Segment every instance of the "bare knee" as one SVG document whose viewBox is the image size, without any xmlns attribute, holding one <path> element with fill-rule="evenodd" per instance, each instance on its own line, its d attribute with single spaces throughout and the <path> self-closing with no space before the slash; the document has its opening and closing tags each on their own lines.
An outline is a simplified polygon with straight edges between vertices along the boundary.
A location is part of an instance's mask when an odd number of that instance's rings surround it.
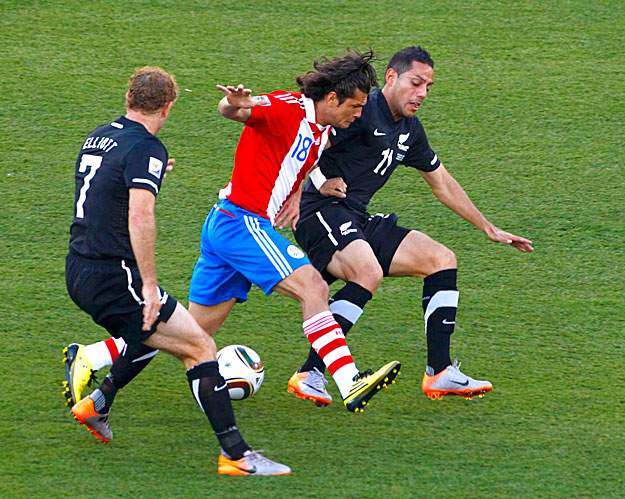
<svg viewBox="0 0 625 499">
<path fill-rule="evenodd" d="M 327 303 L 329 296 L 329 286 L 318 271 L 311 266 L 310 271 L 306 277 L 306 283 L 300 290 L 300 302 L 305 303 L 313 301 L 320 301 Z"/>
<path fill-rule="evenodd" d="M 179 356 L 180 360 L 184 363 L 187 369 L 201 363 L 216 360 L 217 348 L 215 342 L 211 336 L 204 331 L 198 326 L 199 330 L 190 335 Z"/>
<path fill-rule="evenodd" d="M 439 271 L 448 269 L 457 268 L 457 261 L 455 253 L 451 250 L 445 246 L 441 244 L 433 255 L 431 255 L 431 270 L 428 275 Z"/>
<path fill-rule="evenodd" d="M 372 261 L 366 261 L 359 265 L 356 272 L 352 275 L 347 276 L 347 280 L 355 282 L 365 288 L 372 293 L 376 291 L 384 276 L 383 271 L 377 260 Z"/>
</svg>

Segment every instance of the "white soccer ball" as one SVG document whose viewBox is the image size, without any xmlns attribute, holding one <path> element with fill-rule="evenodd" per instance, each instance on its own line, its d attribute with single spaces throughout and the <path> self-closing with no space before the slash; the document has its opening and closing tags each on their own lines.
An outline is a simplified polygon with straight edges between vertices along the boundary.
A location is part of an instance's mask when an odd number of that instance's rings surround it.
<svg viewBox="0 0 625 499">
<path fill-rule="evenodd" d="M 229 345 L 218 351 L 217 358 L 220 372 L 227 384 L 231 400 L 242 400 L 247 398 L 254 394 L 259 390 L 264 378 L 264 366 L 258 354 L 252 348 L 242 345 Z"/>
</svg>

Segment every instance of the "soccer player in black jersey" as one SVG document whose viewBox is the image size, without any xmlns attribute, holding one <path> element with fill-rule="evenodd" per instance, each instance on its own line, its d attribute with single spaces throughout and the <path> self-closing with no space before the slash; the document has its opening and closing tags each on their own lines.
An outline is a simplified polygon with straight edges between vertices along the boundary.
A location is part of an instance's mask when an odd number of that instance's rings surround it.
<svg viewBox="0 0 625 499">
<path fill-rule="evenodd" d="M 276 220 L 282 226 L 291 221 L 298 244 L 305 250 L 313 264 L 330 281 L 341 279 L 347 284 L 331 298 L 330 309 L 346 334 L 352 327 L 384 277 L 424 277 L 422 302 L 427 340 L 427 365 L 422 382 L 423 392 L 434 400 L 445 395 L 481 396 L 492 389 L 491 382 L 474 380 L 461 372 L 457 362 L 452 363 L 449 352 L 451 335 L 454 329 L 459 294 L 456 286 L 457 262 L 453 251 L 423 233 L 398 226 L 396 214 L 371 216 L 366 210 L 371 197 L 382 187 L 399 164 L 416 168 L 439 200 L 457 214 L 483 231 L 490 240 L 511 245 L 521 251 L 533 251 L 530 241 L 497 228 L 481 214 L 458 183 L 447 171 L 429 145 L 424 129 L 415 114 L 432 85 L 434 63 L 427 51 L 420 47 L 408 47 L 396 53 L 388 63 L 383 90 L 373 89 L 360 117 L 348 129 L 335 131 L 330 147 L 320 159 L 319 168 L 311 173 L 311 178 L 303 189 L 298 220 L 296 205 L 286 207 Z M 324 367 L 314 350 L 310 350 L 308 359 L 289 381 L 288 390 L 301 398 L 314 400 L 318 405 L 329 405 L 331 397 L 325 388 Z"/>
<path fill-rule="evenodd" d="M 160 348 L 184 362 L 190 387 L 198 403 L 207 416 L 222 447 L 218 469 L 218 473 L 236 475 L 281 475 L 290 473 L 289 467 L 271 461 L 249 447 L 237 429 L 227 386 L 218 369 L 215 342 L 198 324 L 187 310 L 157 285 L 155 258 L 156 225 L 154 211 L 156 198 L 166 171 L 173 165 L 164 146 L 156 136 L 165 123 L 177 93 L 177 85 L 173 76 L 156 67 L 143 67 L 131 76 L 126 97 L 127 113 L 114 121 L 96 128 L 87 137 L 78 155 L 75 176 L 76 182 L 75 209 L 66 264 L 66 284 L 71 299 L 113 336 L 123 338 L 127 344 L 115 361 L 100 387 L 72 407 L 71 413 L 101 441 L 108 442 L 114 437 L 108 425 L 108 417 L 116 392 L 138 375 Z"/>
</svg>

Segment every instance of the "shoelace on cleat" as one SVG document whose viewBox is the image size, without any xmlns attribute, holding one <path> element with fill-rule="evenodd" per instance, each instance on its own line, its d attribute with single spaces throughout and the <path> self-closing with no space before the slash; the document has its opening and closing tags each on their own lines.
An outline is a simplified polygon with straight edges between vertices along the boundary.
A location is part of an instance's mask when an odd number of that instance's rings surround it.
<svg viewBox="0 0 625 499">
<path fill-rule="evenodd" d="M 321 392 L 327 391 L 325 387 L 328 383 L 323 374 L 315 367 L 309 374 L 308 379 L 307 377 L 306 383 L 314 388 Z"/>
<path fill-rule="evenodd" d="M 367 369 L 366 371 L 360 372 L 354 376 L 353 381 L 354 383 L 369 376 L 373 375 L 373 371 L 371 369 Z"/>
<path fill-rule="evenodd" d="M 452 365 L 448 366 L 453 370 L 460 371 L 461 362 L 458 361 L 458 359 L 455 359 L 452 364 Z"/>
<path fill-rule="evenodd" d="M 94 383 L 97 387 L 100 384 L 95 374 L 95 371 L 91 371 L 91 373 L 89 381 L 87 382 L 87 386 L 89 386 L 91 387 Z"/>
<path fill-rule="evenodd" d="M 259 463 L 273 463 L 273 462 L 261 454 L 264 452 L 264 449 L 260 449 L 258 450 L 253 450 L 248 454 L 243 457 L 250 459 L 251 461 L 255 461 Z"/>
</svg>

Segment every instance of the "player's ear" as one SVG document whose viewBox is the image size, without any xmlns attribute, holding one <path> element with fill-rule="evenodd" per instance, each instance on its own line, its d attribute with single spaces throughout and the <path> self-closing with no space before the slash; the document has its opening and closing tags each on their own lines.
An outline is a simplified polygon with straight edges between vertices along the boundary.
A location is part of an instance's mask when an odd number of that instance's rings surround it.
<svg viewBox="0 0 625 499">
<path fill-rule="evenodd" d="M 396 71 L 392 68 L 388 68 L 385 74 L 385 82 L 391 85 L 395 82 L 398 77 L 398 75 Z"/>
<path fill-rule="evenodd" d="M 168 115 L 173 104 L 173 101 L 169 101 L 163 108 L 162 113 L 162 117 L 167 118 Z"/>
<path fill-rule="evenodd" d="M 326 103 L 332 106 L 333 107 L 337 107 L 339 103 L 339 99 L 337 93 L 334 91 L 330 91 L 325 97 Z"/>
<path fill-rule="evenodd" d="M 129 91 L 127 91 L 125 96 L 126 102 L 126 107 L 129 108 L 129 104 L 128 106 L 129 100 Z"/>
</svg>

